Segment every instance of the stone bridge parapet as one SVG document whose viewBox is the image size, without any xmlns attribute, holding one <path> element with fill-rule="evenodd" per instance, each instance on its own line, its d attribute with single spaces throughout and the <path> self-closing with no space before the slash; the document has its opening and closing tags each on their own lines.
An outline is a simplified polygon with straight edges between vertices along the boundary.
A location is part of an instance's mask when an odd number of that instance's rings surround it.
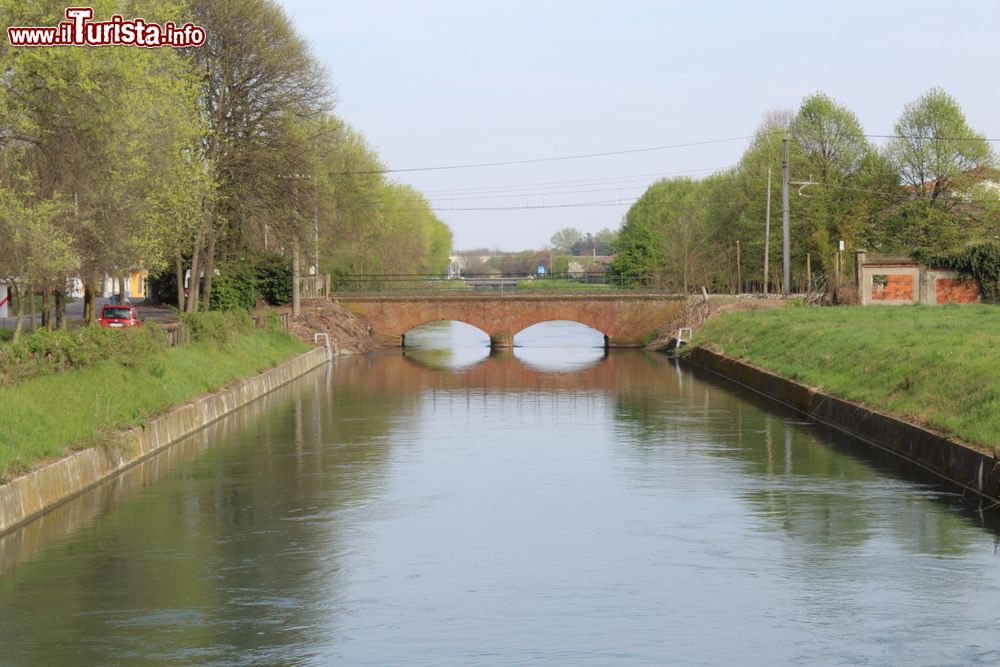
<svg viewBox="0 0 1000 667">
<path fill-rule="evenodd" d="M 603 333 L 607 347 L 641 347 L 656 329 L 682 309 L 684 301 L 682 295 L 625 294 L 550 295 L 506 294 L 501 295 L 383 296 L 347 296 L 337 299 L 339 304 L 367 319 L 382 344 L 404 346 L 405 334 L 416 326 L 430 322 L 444 320 L 460 321 L 478 328 L 488 334 L 493 348 L 512 347 L 514 335 L 532 325 L 547 321 L 568 320 L 589 326 Z"/>
</svg>

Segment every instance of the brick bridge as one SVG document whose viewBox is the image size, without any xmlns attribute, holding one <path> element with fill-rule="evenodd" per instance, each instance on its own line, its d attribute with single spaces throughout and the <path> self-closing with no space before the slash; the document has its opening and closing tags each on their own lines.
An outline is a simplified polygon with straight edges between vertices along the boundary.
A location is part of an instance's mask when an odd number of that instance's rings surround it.
<svg viewBox="0 0 1000 667">
<path fill-rule="evenodd" d="M 532 325 L 546 321 L 567 320 L 587 325 L 603 333 L 607 347 L 640 347 L 648 335 L 666 322 L 683 307 L 683 299 L 677 296 L 642 293 L 621 294 L 551 295 L 510 294 L 482 295 L 400 296 L 345 296 L 336 300 L 343 306 L 367 319 L 379 340 L 385 344 L 404 346 L 405 334 L 415 327 L 432 321 L 449 320 L 460 321 L 478 328 L 490 336 L 492 348 L 512 348 L 514 335 Z"/>
</svg>

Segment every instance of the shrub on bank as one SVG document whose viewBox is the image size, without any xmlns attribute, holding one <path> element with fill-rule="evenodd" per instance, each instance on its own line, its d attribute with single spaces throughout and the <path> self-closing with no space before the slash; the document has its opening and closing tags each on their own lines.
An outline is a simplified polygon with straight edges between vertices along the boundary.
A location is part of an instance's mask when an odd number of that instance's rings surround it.
<svg viewBox="0 0 1000 667">
<path fill-rule="evenodd" d="M 153 322 L 139 328 L 107 329 L 91 326 L 71 330 L 41 331 L 25 337 L 17 343 L 0 346 L 0 385 L 15 383 L 41 376 L 90 367 L 107 360 L 119 360 L 126 363 L 142 360 L 164 351 L 167 346 L 164 331 Z M 207 312 L 181 315 L 181 322 L 186 334 L 186 339 L 194 343 L 209 342 L 221 346 L 236 336 L 250 332 L 256 327 L 247 311 Z M 275 330 L 282 328 L 279 319 Z"/>
<path fill-rule="evenodd" d="M 261 254 L 257 259 L 254 271 L 256 277 L 258 293 L 271 305 L 282 305 L 292 302 L 292 268 L 290 260 L 283 256 L 272 253 Z"/>
<path fill-rule="evenodd" d="M 0 484 L 46 460 L 65 455 L 68 451 L 96 445 L 115 446 L 115 432 L 141 424 L 154 415 L 209 391 L 214 391 L 235 379 L 259 373 L 309 348 L 289 333 L 256 329 L 237 331 L 226 329 L 229 333 L 227 343 L 204 342 L 153 351 L 139 352 L 117 359 L 101 361 L 86 368 L 32 378 L 11 386 L 0 387 Z M 209 313 L 194 317 L 199 336 L 219 336 L 219 320 L 228 320 L 228 314 Z M 141 334 L 134 337 L 137 345 L 143 339 Z"/>
<path fill-rule="evenodd" d="M 290 258 L 274 253 L 260 253 L 222 265 L 212 281 L 211 310 L 250 310 L 254 308 L 258 297 L 262 298 L 272 305 L 288 304 L 292 298 L 292 270 Z M 175 267 L 170 266 L 158 271 L 152 272 L 149 277 L 149 297 L 160 303 L 177 305 L 177 284 Z"/>
<path fill-rule="evenodd" d="M 255 307 L 257 298 L 256 279 L 253 274 L 245 270 L 235 270 L 213 277 L 210 306 L 211 311 L 235 311 L 239 310 L 248 311 Z"/>
<path fill-rule="evenodd" d="M 1000 241 L 985 241 L 971 244 L 959 252 L 948 254 L 938 254 L 926 252 L 919 252 L 915 255 L 920 261 L 931 266 L 949 267 L 974 277 L 980 286 L 983 304 L 1000 304 Z"/>
<path fill-rule="evenodd" d="M 224 312 L 211 311 L 191 314 L 182 314 L 180 320 L 191 342 L 211 342 L 221 345 L 227 343 L 232 336 L 250 331 L 254 328 L 254 323 L 247 311 L 232 311 Z"/>
<path fill-rule="evenodd" d="M 88 327 L 72 330 L 40 331 L 24 338 L 17 343 L 0 346 L 0 384 L 7 384 L 62 371 L 88 367 L 108 359 L 122 359 L 146 355 L 162 351 L 167 346 L 163 331 L 156 325 L 116 330 Z"/>
</svg>

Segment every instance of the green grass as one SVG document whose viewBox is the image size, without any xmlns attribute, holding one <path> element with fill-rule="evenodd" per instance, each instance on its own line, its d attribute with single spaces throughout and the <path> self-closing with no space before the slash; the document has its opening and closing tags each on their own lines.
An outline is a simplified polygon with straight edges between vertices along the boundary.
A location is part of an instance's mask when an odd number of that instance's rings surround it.
<svg viewBox="0 0 1000 667">
<path fill-rule="evenodd" d="M 580 282 L 573 279 L 541 278 L 530 280 L 522 280 L 517 283 L 517 289 L 524 290 L 575 291 L 592 291 L 607 290 L 610 286 L 606 284 L 593 284 Z"/>
<path fill-rule="evenodd" d="M 884 306 L 824 308 L 788 308 L 727 313 L 706 324 L 696 333 L 695 344 L 713 346 L 726 353 L 822 390 L 928 426 L 954 438 L 994 451 L 1000 451 L 1000 306 Z"/>
<path fill-rule="evenodd" d="M 0 388 L 0 481 L 5 481 L 46 461 L 89 446 L 114 443 L 113 433 L 140 424 L 168 408 L 224 386 L 235 379 L 252 375 L 274 366 L 297 353 L 307 350 L 308 346 L 284 332 L 254 331 L 234 335 L 226 344 L 205 342 L 175 347 L 137 359 L 104 361 L 88 368 L 44 376 Z"/>
</svg>

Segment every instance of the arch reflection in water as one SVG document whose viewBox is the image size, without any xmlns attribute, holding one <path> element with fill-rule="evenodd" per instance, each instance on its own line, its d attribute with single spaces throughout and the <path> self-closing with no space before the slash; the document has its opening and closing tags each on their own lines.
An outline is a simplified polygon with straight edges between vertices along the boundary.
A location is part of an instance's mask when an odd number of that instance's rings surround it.
<svg viewBox="0 0 1000 667">
<path fill-rule="evenodd" d="M 462 370 L 470 368 L 480 363 L 490 356 L 490 343 L 489 336 L 479 329 L 463 322 L 444 320 L 427 323 L 416 327 L 405 334 L 404 343 L 404 356 L 411 361 L 427 367 L 452 370 Z"/>
<path fill-rule="evenodd" d="M 570 372 L 582 370 L 594 365 L 606 357 L 607 353 L 604 334 L 594 328 L 575 322 L 563 320 L 538 323 L 529 327 L 514 335 L 515 357 L 535 369 L 553 372 Z"/>
</svg>

